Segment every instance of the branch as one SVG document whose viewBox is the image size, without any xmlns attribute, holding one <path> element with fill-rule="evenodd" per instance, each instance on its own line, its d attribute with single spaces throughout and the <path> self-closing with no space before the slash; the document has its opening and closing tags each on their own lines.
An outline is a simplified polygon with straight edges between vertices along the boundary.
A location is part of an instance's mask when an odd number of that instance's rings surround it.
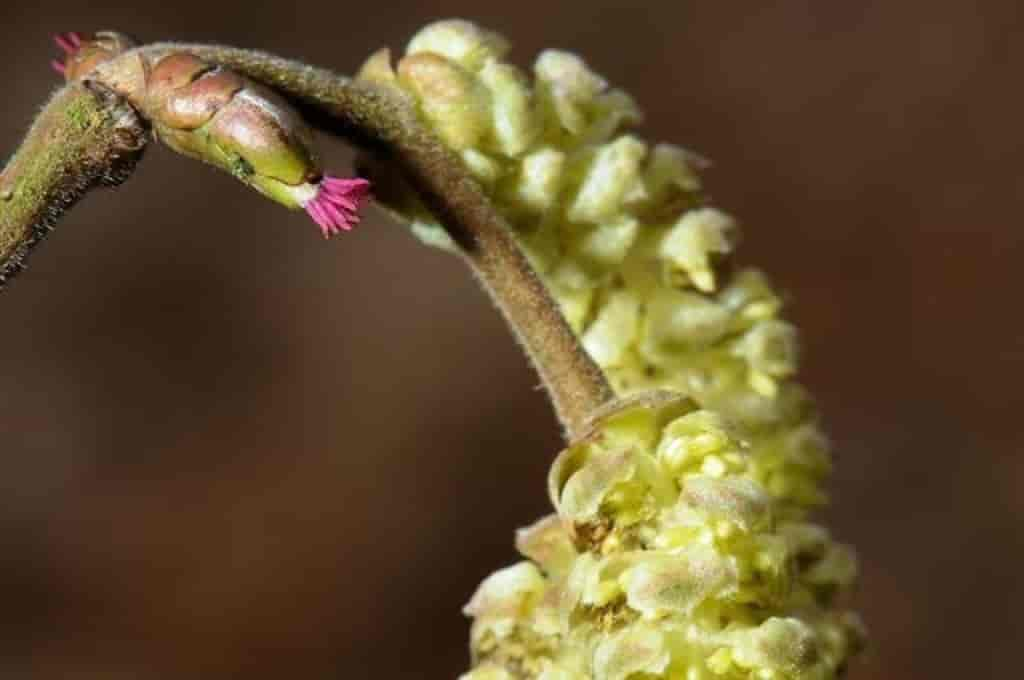
<svg viewBox="0 0 1024 680">
<path fill-rule="evenodd" d="M 228 67 L 279 91 L 306 113 L 310 123 L 364 147 L 393 162 L 443 224 L 503 314 L 538 371 L 570 441 L 584 430 L 592 413 L 614 397 L 605 376 L 581 346 L 556 304 L 515 242 L 510 229 L 457 156 L 450 152 L 421 119 L 416 107 L 402 92 L 385 84 L 351 80 L 328 71 L 259 52 L 204 45 L 153 44 L 125 52 L 88 72 L 86 83 L 67 86 L 49 103 L 0 181 L 0 283 L 19 269 L 29 248 L 45 235 L 64 211 L 94 185 L 119 183 L 128 176 L 144 145 L 146 105 L 137 113 L 113 91 L 124 93 L 126 74 L 140 72 L 131 65 L 154 64 L 172 54 L 190 53 L 203 60 Z"/>
<path fill-rule="evenodd" d="M 0 175 L 0 288 L 23 268 L 27 253 L 50 232 L 61 215 L 90 189 L 101 185 L 114 186 L 127 179 L 141 156 L 147 140 L 147 126 L 129 105 L 101 85 L 76 83 L 58 90 L 39 115 L 21 146 Z"/>
<path fill-rule="evenodd" d="M 149 59 L 174 52 L 189 52 L 205 60 L 222 64 L 272 87 L 300 106 L 311 123 L 392 159 L 448 231 L 515 332 L 540 375 L 570 440 L 583 433 L 594 411 L 615 397 L 603 373 L 582 347 L 555 302 L 515 242 L 508 225 L 461 163 L 422 121 L 414 105 L 401 92 L 384 84 L 349 79 L 330 71 L 260 52 L 220 46 L 183 44 L 152 44 L 138 49 Z"/>
</svg>

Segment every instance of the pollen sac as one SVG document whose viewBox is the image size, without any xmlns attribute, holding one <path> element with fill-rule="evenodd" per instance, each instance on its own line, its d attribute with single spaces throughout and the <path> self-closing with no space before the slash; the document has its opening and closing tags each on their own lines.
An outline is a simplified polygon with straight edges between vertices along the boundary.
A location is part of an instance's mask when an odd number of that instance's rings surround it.
<svg viewBox="0 0 1024 680">
<path fill-rule="evenodd" d="M 681 395 L 653 392 L 615 403 L 598 416 L 589 432 L 556 457 L 549 475 L 549 493 L 558 512 L 519 532 L 516 547 L 529 559 L 487 578 L 465 610 L 473 619 L 472 647 L 476 669 L 464 677 L 476 680 L 509 673 L 518 678 L 722 678 L 833 679 L 859 647 L 862 634 L 853 615 L 837 607 L 838 597 L 852 585 L 855 566 L 848 549 L 834 542 L 823 528 L 785 517 L 784 503 L 765 489 L 762 472 L 740 430 Z"/>
<path fill-rule="evenodd" d="M 433 124 L 444 141 L 455 150 L 462 150 L 473 147 L 488 133 L 490 124 L 489 93 L 475 78 L 472 73 L 456 63 L 432 52 L 422 52 L 408 56 L 399 63 L 398 72 L 399 82 L 417 93 L 423 113 Z"/>
<path fill-rule="evenodd" d="M 194 130 L 206 124 L 246 86 L 246 81 L 240 76 L 228 70 L 211 67 L 194 56 L 182 53 L 169 56 L 159 61 L 150 74 L 147 94 L 152 110 L 161 112 L 157 117 L 162 126 L 179 130 Z"/>
<path fill-rule="evenodd" d="M 211 136 L 216 144 L 227 153 L 244 159 L 251 167 L 255 175 L 293 186 L 314 180 L 322 174 L 314 153 L 312 136 L 305 124 L 289 106 L 276 94 L 260 86 L 246 88 L 238 92 L 210 125 Z"/>
<path fill-rule="evenodd" d="M 659 554 L 652 553 L 621 577 L 629 606 L 649 619 L 656 619 L 675 614 L 691 615 L 697 607 L 714 597 L 728 597 L 738 585 L 737 569 L 727 555 L 720 554 L 714 547 L 695 543 L 679 551 Z"/>
<path fill-rule="evenodd" d="M 594 677 L 598 680 L 627 680 L 632 677 L 656 677 L 663 674 L 671 661 L 671 655 L 663 632 L 652 626 L 634 625 L 610 636 L 596 647 L 594 655 Z"/>
</svg>

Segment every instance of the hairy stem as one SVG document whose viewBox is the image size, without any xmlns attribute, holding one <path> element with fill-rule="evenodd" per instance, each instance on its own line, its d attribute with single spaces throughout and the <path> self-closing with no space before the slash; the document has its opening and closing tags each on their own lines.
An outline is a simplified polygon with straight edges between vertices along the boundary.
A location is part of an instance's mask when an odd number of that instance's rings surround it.
<svg viewBox="0 0 1024 680">
<path fill-rule="evenodd" d="M 0 175 L 0 287 L 23 268 L 26 255 L 52 228 L 61 215 L 90 189 L 99 185 L 116 185 L 128 179 L 147 142 L 147 127 L 133 109 L 101 85 L 72 84 L 60 89 L 42 110 L 19 149 Z"/>
<path fill-rule="evenodd" d="M 159 44 L 139 48 L 149 53 L 186 51 L 213 62 L 223 64 L 271 86 L 301 106 L 313 124 L 391 158 L 448 231 L 516 333 L 542 379 L 570 440 L 583 433 L 592 414 L 614 396 L 602 371 L 585 351 L 515 241 L 507 224 L 460 162 L 422 121 L 414 105 L 403 94 L 388 85 L 348 79 L 332 72 L 256 51 L 205 45 Z"/>
</svg>

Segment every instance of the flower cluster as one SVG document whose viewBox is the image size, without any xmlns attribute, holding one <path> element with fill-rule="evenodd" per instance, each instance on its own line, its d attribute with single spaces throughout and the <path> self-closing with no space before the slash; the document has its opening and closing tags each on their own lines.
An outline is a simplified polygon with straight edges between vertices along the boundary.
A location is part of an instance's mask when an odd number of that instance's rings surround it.
<svg viewBox="0 0 1024 680">
<path fill-rule="evenodd" d="M 676 394 L 661 393 L 622 403 L 598 422 L 590 434 L 558 455 L 549 475 L 549 490 L 557 513 L 519 532 L 516 547 L 528 560 L 500 571 L 486 579 L 465 609 L 473 617 L 472 644 L 476 666 L 467 679 L 618 680 L 643 677 L 685 678 L 689 680 L 829 680 L 839 674 L 864 637 L 857 616 L 835 607 L 838 596 L 850 587 L 856 571 L 851 552 L 814 524 L 782 517 L 747 446 L 717 415 Z"/>
<path fill-rule="evenodd" d="M 810 403 L 801 388 L 789 380 L 796 369 L 796 339 L 793 327 L 779 317 L 781 302 L 762 274 L 752 269 L 723 270 L 723 259 L 733 251 L 736 228 L 733 219 L 704 200 L 698 171 L 705 161 L 683 148 L 666 144 L 650 145 L 626 130 L 641 117 L 631 97 L 609 86 L 576 55 L 548 49 L 536 60 L 533 83 L 517 68 L 501 60 L 508 47 L 501 38 L 464 21 L 446 21 L 429 26 L 414 37 L 394 73 L 376 57 L 364 69 L 364 76 L 390 80 L 413 95 L 435 131 L 462 159 L 515 230 L 526 253 L 557 300 L 569 322 L 621 395 L 656 389 L 678 390 L 743 427 L 759 465 L 777 472 L 768 483 L 769 491 L 795 512 L 824 500 L 817 486 L 830 467 L 825 442 L 815 427 Z M 444 243 L 443 229 L 422 212 L 409 215 L 415 232 L 431 243 Z"/>
<path fill-rule="evenodd" d="M 483 584 L 466 611 L 474 618 L 474 680 L 493 677 L 596 678 L 658 677 L 715 678 L 833 678 L 855 649 L 859 633 L 852 616 L 834 612 L 834 597 L 849 586 L 856 571 L 851 554 L 806 518 L 825 499 L 821 485 L 830 468 L 828 451 L 803 390 L 791 380 L 797 366 L 795 329 L 779 317 L 781 302 L 763 275 L 755 270 L 725 267 L 736 242 L 736 223 L 701 195 L 702 158 L 678 146 L 648 143 L 629 131 L 641 119 L 637 105 L 572 54 L 548 49 L 538 57 L 531 78 L 503 59 L 508 47 L 501 37 L 459 20 L 430 25 L 413 38 L 395 70 L 381 53 L 368 62 L 360 76 L 394 85 L 410 95 L 436 134 L 460 157 L 508 222 L 581 341 L 623 397 L 667 390 L 688 399 L 671 407 L 634 406 L 608 420 L 560 456 L 552 471 L 552 500 L 559 514 L 520 533 L 519 550 L 531 560 L 494 575 Z M 405 201 L 391 205 L 408 216 L 416 233 L 429 243 L 444 244 L 444 232 L 427 213 Z"/>
</svg>

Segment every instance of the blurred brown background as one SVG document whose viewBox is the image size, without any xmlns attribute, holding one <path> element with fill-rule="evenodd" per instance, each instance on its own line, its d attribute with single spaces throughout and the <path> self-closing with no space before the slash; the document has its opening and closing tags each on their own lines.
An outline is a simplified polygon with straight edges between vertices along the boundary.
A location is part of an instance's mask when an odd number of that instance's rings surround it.
<svg viewBox="0 0 1024 680">
<path fill-rule="evenodd" d="M 303 217 L 273 207 L 227 178 L 156 148 L 125 188 L 90 196 L 34 256 L 31 270 L 0 295 L 0 676 L 15 678 L 447 678 L 465 668 L 467 627 L 459 609 L 482 576 L 513 559 L 512 530 L 548 511 L 542 482 L 560 435 L 534 377 L 489 304 L 457 261 L 419 246 L 401 228 L 376 215 L 355 234 L 325 244 Z M 173 38 L 253 46 L 349 71 L 381 44 L 399 47 L 428 19 L 470 17 L 508 34 L 523 65 L 546 45 L 576 49 L 645 105 L 649 137 L 683 143 L 717 161 L 707 180 L 715 199 L 745 222 L 744 260 L 762 265 L 791 296 L 790 315 L 804 329 L 804 377 L 817 395 L 837 452 L 831 525 L 862 556 L 861 606 L 876 644 L 854 679 L 1019 677 L 1022 539 L 1015 519 L 1024 509 L 1020 288 L 1022 165 L 1022 15 L 1017 2 L 870 1 L 506 2 L 261 3 L 219 0 L 131 3 L 7 2 L 0 30 L 0 80 L 4 85 L 0 151 L 12 150 L 55 81 L 47 65 L 53 31 L 116 28 L 149 40 Z"/>
</svg>

